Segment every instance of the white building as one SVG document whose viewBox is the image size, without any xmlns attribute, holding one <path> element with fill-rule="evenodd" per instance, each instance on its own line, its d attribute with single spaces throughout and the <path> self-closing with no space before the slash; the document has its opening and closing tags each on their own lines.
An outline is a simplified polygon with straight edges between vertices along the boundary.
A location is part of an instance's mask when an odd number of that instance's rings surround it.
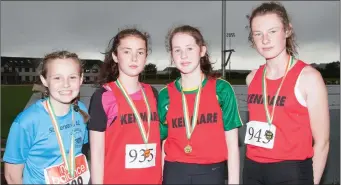
<svg viewBox="0 0 341 185">
<path fill-rule="evenodd" d="M 1 84 L 31 84 L 36 83 L 40 80 L 39 77 L 39 73 L 41 68 L 41 64 L 42 58 L 17 57 L 1 57 Z M 84 76 L 84 83 L 94 83 L 97 79 L 102 61 L 98 60 L 89 60 L 85 59 L 82 60 L 83 64 Z"/>
</svg>

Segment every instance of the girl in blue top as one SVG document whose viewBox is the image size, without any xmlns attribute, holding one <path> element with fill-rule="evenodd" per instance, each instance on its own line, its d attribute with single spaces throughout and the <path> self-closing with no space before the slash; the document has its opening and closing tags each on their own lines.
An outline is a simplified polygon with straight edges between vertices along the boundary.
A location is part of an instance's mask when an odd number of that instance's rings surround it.
<svg viewBox="0 0 341 185">
<path fill-rule="evenodd" d="M 46 98 L 39 100 L 30 106 L 18 115 L 11 126 L 3 159 L 5 163 L 5 177 L 8 184 L 88 184 L 90 175 L 86 157 L 81 153 L 83 144 L 88 143 L 88 134 L 85 123 L 88 121 L 87 109 L 83 103 L 77 101 L 77 97 L 79 93 L 83 78 L 83 75 L 80 60 L 76 54 L 65 51 L 58 51 L 46 55 L 42 62 L 42 70 L 40 78 L 46 89 Z"/>
</svg>

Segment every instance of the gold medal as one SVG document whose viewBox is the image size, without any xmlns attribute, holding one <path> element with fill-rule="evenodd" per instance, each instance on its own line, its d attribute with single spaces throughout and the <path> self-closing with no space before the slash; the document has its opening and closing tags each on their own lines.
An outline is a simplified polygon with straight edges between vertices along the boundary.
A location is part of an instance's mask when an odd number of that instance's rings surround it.
<svg viewBox="0 0 341 185">
<path fill-rule="evenodd" d="M 273 134 L 270 130 L 266 130 L 265 135 L 266 139 L 271 140 L 273 139 Z"/>
<path fill-rule="evenodd" d="M 192 147 L 189 145 L 187 145 L 184 149 L 185 153 L 189 154 L 190 153 L 192 152 Z"/>
<path fill-rule="evenodd" d="M 184 114 L 184 121 L 186 132 L 186 136 L 188 141 L 190 141 L 192 135 L 195 127 L 196 127 L 197 123 L 199 108 L 201 93 L 203 77 L 203 74 L 201 77 L 201 83 L 199 86 L 198 91 L 195 98 L 194 109 L 193 111 L 192 124 L 190 123 L 189 114 L 186 97 L 183 91 L 182 84 L 180 84 L 181 88 L 182 102 L 182 106 Z M 192 148 L 189 144 L 184 148 L 184 152 L 187 154 L 191 153 L 192 152 Z"/>
<path fill-rule="evenodd" d="M 147 159 L 150 155 L 150 149 L 146 149 L 144 152 L 144 155 Z"/>
</svg>

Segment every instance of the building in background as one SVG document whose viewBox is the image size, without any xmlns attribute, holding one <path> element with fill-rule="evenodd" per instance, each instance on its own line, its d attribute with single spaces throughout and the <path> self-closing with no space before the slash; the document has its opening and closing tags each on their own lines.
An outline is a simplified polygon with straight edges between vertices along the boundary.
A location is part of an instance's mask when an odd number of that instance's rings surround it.
<svg viewBox="0 0 341 185">
<path fill-rule="evenodd" d="M 41 59 L 37 58 L 15 57 L 1 57 L 1 83 L 4 84 L 25 84 L 34 83 L 39 77 L 37 70 L 40 63 Z"/>
<path fill-rule="evenodd" d="M 97 81 L 97 77 L 99 74 L 100 69 L 103 62 L 99 60 L 93 60 L 85 59 L 87 60 L 82 60 L 83 64 L 83 83 L 87 84 L 88 83 L 93 83 Z"/>
<path fill-rule="evenodd" d="M 1 57 L 1 84 L 31 84 L 35 83 L 39 81 L 39 73 L 41 68 L 41 64 L 42 58 L 20 57 Z M 84 76 L 84 83 L 93 83 L 97 80 L 97 76 L 102 63 L 102 61 L 98 60 L 82 59 Z"/>
</svg>

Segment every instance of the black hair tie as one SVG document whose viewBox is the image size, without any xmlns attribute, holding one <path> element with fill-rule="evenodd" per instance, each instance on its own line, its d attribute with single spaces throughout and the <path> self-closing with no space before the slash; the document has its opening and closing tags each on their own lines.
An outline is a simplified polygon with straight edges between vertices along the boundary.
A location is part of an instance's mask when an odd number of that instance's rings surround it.
<svg viewBox="0 0 341 185">
<path fill-rule="evenodd" d="M 74 104 L 73 108 L 75 112 L 78 112 L 80 109 L 78 105 L 78 101 L 76 100 L 72 103 Z"/>
<path fill-rule="evenodd" d="M 74 109 L 75 112 L 78 112 L 80 108 L 79 107 L 78 105 L 74 105 L 73 109 Z"/>
</svg>

